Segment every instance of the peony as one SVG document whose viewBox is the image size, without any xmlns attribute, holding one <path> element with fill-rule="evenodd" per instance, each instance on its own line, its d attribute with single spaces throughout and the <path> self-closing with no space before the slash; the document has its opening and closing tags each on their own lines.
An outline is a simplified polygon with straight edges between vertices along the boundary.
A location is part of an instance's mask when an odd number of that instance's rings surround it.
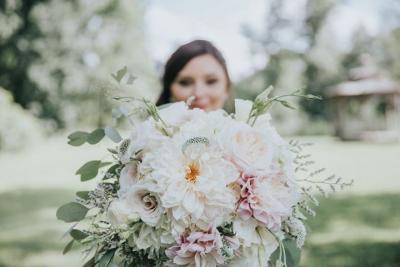
<svg viewBox="0 0 400 267">
<path fill-rule="evenodd" d="M 240 186 L 240 198 L 237 210 L 239 215 L 242 219 L 247 220 L 251 217 L 255 219 L 270 229 L 279 229 L 284 218 L 291 216 L 292 208 L 298 200 L 298 195 L 294 190 L 284 179 L 280 179 L 282 174 L 278 173 L 276 177 L 262 177 L 245 174 L 242 175 L 238 182 Z"/>
<path fill-rule="evenodd" d="M 160 203 L 161 203 L 160 199 L 156 185 L 149 183 L 144 183 L 140 184 L 137 184 L 130 189 L 126 196 L 126 203 L 130 206 L 131 210 L 139 215 L 142 221 L 151 226 L 156 226 L 160 220 L 164 210 Z"/>
<path fill-rule="evenodd" d="M 180 266 L 197 267 L 201 267 L 205 266 L 210 267 L 216 267 L 216 266 L 224 263 L 224 259 L 220 252 L 223 245 L 221 236 L 215 228 L 211 228 L 205 232 L 193 232 L 188 235 L 185 234 L 180 236 L 177 240 L 177 244 L 167 249 L 165 253 L 168 257 L 172 259 L 173 263 Z"/>
<path fill-rule="evenodd" d="M 221 132 L 219 140 L 222 148 L 225 152 L 225 157 L 230 159 L 234 164 L 238 166 L 241 171 L 264 172 L 269 170 L 274 151 L 271 141 L 267 135 L 259 131 L 254 129 L 247 124 L 239 122 L 237 123 L 230 125 Z"/>
</svg>

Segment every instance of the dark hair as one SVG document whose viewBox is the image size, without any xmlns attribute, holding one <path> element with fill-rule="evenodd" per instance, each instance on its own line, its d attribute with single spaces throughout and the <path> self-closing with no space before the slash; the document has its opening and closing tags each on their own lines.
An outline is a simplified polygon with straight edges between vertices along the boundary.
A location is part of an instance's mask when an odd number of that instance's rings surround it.
<svg viewBox="0 0 400 267">
<path fill-rule="evenodd" d="M 157 105 L 165 104 L 169 102 L 171 97 L 171 92 L 170 88 L 175 79 L 178 74 L 190 60 L 198 56 L 208 54 L 212 56 L 220 63 L 224 70 L 227 80 L 227 87 L 229 88 L 231 83 L 226 64 L 225 60 L 221 53 L 211 42 L 204 40 L 194 40 L 179 47 L 170 57 L 167 62 L 165 66 L 164 73 L 162 78 L 162 82 L 163 90 L 157 102 Z"/>
</svg>

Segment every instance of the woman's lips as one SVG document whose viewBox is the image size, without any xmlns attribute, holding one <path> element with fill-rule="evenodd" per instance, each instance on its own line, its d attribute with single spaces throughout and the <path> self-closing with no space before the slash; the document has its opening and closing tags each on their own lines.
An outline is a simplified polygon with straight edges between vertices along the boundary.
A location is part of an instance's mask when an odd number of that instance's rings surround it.
<svg viewBox="0 0 400 267">
<path fill-rule="evenodd" d="M 193 108 L 206 109 L 207 107 L 207 105 L 206 104 L 194 103 L 190 106 Z"/>
</svg>

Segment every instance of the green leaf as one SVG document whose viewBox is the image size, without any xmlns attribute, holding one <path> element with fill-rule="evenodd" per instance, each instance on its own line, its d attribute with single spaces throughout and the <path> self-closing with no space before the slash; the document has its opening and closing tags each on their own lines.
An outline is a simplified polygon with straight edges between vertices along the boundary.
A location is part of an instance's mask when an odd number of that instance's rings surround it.
<svg viewBox="0 0 400 267">
<path fill-rule="evenodd" d="M 290 102 L 283 100 L 278 101 L 284 106 L 288 108 L 296 110 L 295 109 L 297 108 L 293 106 L 289 103 Z"/>
<path fill-rule="evenodd" d="M 74 230 L 71 230 L 70 234 L 73 239 L 77 241 L 80 241 L 84 239 L 89 235 L 77 229 L 72 229 Z"/>
<path fill-rule="evenodd" d="M 117 175 L 117 170 L 120 165 L 119 164 L 115 164 L 112 166 L 107 170 L 103 179 L 106 179 L 107 178 L 107 174 L 111 175 L 109 176 L 113 176 Z"/>
<path fill-rule="evenodd" d="M 127 66 L 125 66 L 125 67 L 119 70 L 118 70 L 116 74 L 111 74 L 112 77 L 119 83 L 126 74 L 128 69 L 127 70 Z"/>
<path fill-rule="evenodd" d="M 266 89 L 260 94 L 256 97 L 255 101 L 263 101 L 267 100 L 269 96 L 273 90 L 275 88 L 272 86 L 270 86 Z"/>
<path fill-rule="evenodd" d="M 102 267 L 108 267 L 112 260 L 114 256 L 116 250 L 111 250 L 109 251 L 102 256 L 99 261 L 99 265 L 97 266 Z"/>
<path fill-rule="evenodd" d="M 311 94 L 308 94 L 304 96 L 309 99 L 321 100 L 324 99 L 320 96 L 315 95 Z"/>
<path fill-rule="evenodd" d="M 299 264 L 301 255 L 301 250 L 297 247 L 296 242 L 296 241 L 291 239 L 283 240 L 284 248 L 285 246 L 287 265 L 288 263 L 288 267 L 292 266 L 296 266 Z"/>
<path fill-rule="evenodd" d="M 56 215 L 59 220 L 62 220 L 66 222 L 75 222 L 80 221 L 85 218 L 86 215 L 88 211 L 88 208 L 79 203 L 74 202 L 70 202 L 58 208 Z"/>
<path fill-rule="evenodd" d="M 97 160 L 93 160 L 95 161 L 90 161 L 86 163 L 81 167 L 77 170 L 76 175 L 80 175 L 80 180 L 83 181 L 87 181 L 92 179 L 96 177 L 98 173 L 98 171 L 100 167 L 101 161 Z"/>
<path fill-rule="evenodd" d="M 91 259 L 86 262 L 83 266 L 84 267 L 95 267 L 95 263 L 96 265 L 95 261 L 95 257 L 92 257 Z"/>
<path fill-rule="evenodd" d="M 73 146 L 79 146 L 85 143 L 87 140 L 89 134 L 86 132 L 81 131 L 77 131 L 69 135 L 68 138 L 69 139 L 68 144 L 72 145 Z"/>
<path fill-rule="evenodd" d="M 71 240 L 65 247 L 63 251 L 63 255 L 67 254 L 71 249 L 73 245 L 74 241 L 75 240 Z"/>
<path fill-rule="evenodd" d="M 88 200 L 89 196 L 89 192 L 91 191 L 79 191 L 75 193 L 77 194 L 76 195 L 80 198 L 86 200 Z"/>
<path fill-rule="evenodd" d="M 105 135 L 104 129 L 102 128 L 100 128 L 93 131 L 89 134 L 87 138 L 87 142 L 90 144 L 96 144 L 102 140 Z"/>
<path fill-rule="evenodd" d="M 118 143 L 123 139 L 121 137 L 117 130 L 111 127 L 107 127 L 103 130 L 105 131 L 105 135 L 110 138 L 113 142 Z"/>
<path fill-rule="evenodd" d="M 107 148 L 108 151 L 113 154 L 117 155 L 118 153 L 119 152 L 115 149 L 111 148 Z"/>
</svg>

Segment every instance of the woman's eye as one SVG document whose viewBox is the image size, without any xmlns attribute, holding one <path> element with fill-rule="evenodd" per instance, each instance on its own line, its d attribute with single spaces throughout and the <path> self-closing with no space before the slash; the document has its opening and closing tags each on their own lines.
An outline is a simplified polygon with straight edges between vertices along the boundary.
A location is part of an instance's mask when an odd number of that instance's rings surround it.
<svg viewBox="0 0 400 267">
<path fill-rule="evenodd" d="M 216 83 L 217 82 L 219 81 L 216 79 L 210 79 L 205 82 L 209 85 L 212 85 Z"/>
<path fill-rule="evenodd" d="M 183 80 L 179 80 L 178 83 L 179 85 L 183 86 L 187 86 L 191 85 L 192 82 L 190 80 L 184 79 Z"/>
</svg>

